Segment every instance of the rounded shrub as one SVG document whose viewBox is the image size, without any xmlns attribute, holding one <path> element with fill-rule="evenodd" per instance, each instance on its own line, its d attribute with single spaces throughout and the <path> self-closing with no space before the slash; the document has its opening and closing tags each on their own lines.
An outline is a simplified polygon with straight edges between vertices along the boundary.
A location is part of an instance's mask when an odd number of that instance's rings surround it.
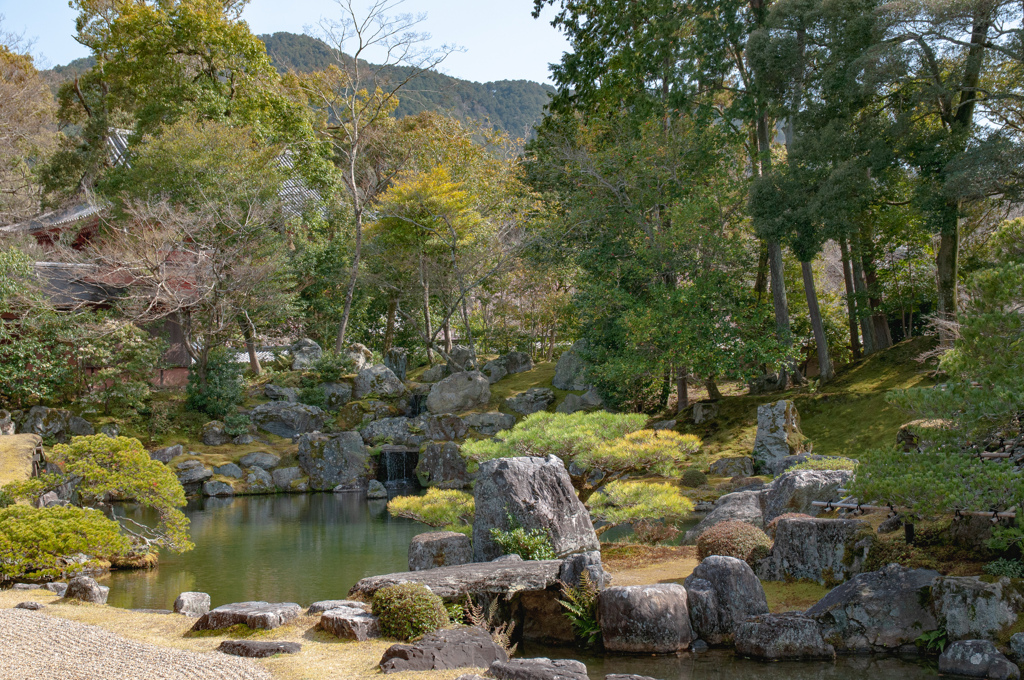
<svg viewBox="0 0 1024 680">
<path fill-rule="evenodd" d="M 707 476 L 702 472 L 694 468 L 687 468 L 684 472 L 681 478 L 682 485 L 687 488 L 696 488 L 705 485 L 707 482 Z"/>
<path fill-rule="evenodd" d="M 697 553 L 700 560 L 712 555 L 730 556 L 743 560 L 752 565 L 769 554 L 771 542 L 765 532 L 751 524 L 739 521 L 725 521 L 717 524 L 704 531 L 697 540 Z"/>
<path fill-rule="evenodd" d="M 765 532 L 773 541 L 776 536 L 776 531 L 780 520 L 787 519 L 810 519 L 812 516 L 802 513 L 784 513 L 771 521 L 767 526 Z"/>
<path fill-rule="evenodd" d="M 449 617 L 442 600 L 425 586 L 417 583 L 403 583 L 382 588 L 376 592 L 373 598 L 372 609 L 373 614 L 378 617 L 381 634 L 385 637 L 405 641 L 412 640 L 449 624 Z"/>
</svg>

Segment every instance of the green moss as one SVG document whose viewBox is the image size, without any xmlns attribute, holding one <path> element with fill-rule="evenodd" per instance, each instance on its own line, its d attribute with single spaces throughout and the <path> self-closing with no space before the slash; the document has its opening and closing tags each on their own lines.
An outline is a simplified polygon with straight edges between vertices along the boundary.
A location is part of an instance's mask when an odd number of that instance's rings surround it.
<svg viewBox="0 0 1024 680">
<path fill-rule="evenodd" d="M 553 387 L 552 382 L 555 374 L 556 362 L 542 362 L 534 365 L 532 370 L 507 376 L 490 386 L 491 398 L 486 408 L 478 409 L 480 411 L 499 411 L 521 417 L 504 406 L 505 400 L 534 387 L 541 387 L 551 389 L 554 393 L 556 398 L 548 410 L 552 411 L 570 394 L 582 395 L 581 391 L 566 391 Z"/>
<path fill-rule="evenodd" d="M 807 580 L 789 582 L 771 581 L 762 582 L 770 611 L 774 613 L 797 610 L 802 611 L 807 609 L 821 599 L 830 591 L 831 587 Z"/>
</svg>

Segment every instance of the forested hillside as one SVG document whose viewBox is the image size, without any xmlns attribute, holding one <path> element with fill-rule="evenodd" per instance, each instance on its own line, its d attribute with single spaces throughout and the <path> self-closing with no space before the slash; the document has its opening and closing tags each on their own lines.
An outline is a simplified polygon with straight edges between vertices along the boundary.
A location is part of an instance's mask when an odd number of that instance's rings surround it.
<svg viewBox="0 0 1024 680">
<path fill-rule="evenodd" d="M 400 118 L 426 111 L 450 111 L 463 120 L 484 120 L 515 137 L 529 137 L 533 128 L 542 119 L 543 109 L 554 90 L 551 86 L 524 80 L 508 80 L 480 83 L 463 80 L 435 72 L 431 72 L 418 77 L 414 86 L 403 91 L 395 116 Z M 284 32 L 257 36 L 265 44 L 272 63 L 279 73 L 289 72 L 308 73 L 325 69 L 332 63 L 330 48 L 323 42 L 309 36 Z M 94 58 L 86 57 L 49 70 L 54 87 L 83 74 L 94 65 Z M 394 78 L 402 78 L 409 69 L 393 67 Z"/>
</svg>

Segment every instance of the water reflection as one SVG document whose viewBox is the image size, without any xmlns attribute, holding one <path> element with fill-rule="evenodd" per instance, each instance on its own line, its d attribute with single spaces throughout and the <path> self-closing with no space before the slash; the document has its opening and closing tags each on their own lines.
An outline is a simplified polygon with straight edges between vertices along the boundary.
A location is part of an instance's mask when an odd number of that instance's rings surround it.
<svg viewBox="0 0 1024 680">
<path fill-rule="evenodd" d="M 114 573 L 104 582 L 111 587 L 109 605 L 127 608 L 170 608 L 179 592 L 195 590 L 209 593 L 214 605 L 249 600 L 290 601 L 307 604 L 317 600 L 343 598 L 354 583 L 365 576 L 406 570 L 409 539 L 426 528 L 409 520 L 391 518 L 386 511 L 386 501 L 369 501 L 359 493 L 210 498 L 192 501 L 184 511 L 191 520 L 191 533 L 196 549 L 183 555 L 163 554 L 157 570 Z M 117 511 L 143 522 L 153 522 L 152 516 L 136 506 L 125 505 Z"/>
</svg>

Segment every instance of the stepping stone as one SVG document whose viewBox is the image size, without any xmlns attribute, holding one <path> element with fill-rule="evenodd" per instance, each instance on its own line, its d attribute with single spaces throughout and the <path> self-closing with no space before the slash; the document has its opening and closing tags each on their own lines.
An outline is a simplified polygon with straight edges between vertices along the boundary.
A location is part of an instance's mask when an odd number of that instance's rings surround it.
<svg viewBox="0 0 1024 680">
<path fill-rule="evenodd" d="M 323 612 L 318 624 L 319 628 L 340 638 L 363 641 L 380 636 L 378 619 L 364 610 L 350 607 L 341 607 Z"/>
<path fill-rule="evenodd" d="M 313 603 L 306 612 L 307 615 L 313 615 L 331 610 L 345 607 L 367 611 L 370 609 L 368 603 L 352 600 L 325 600 Z"/>
<path fill-rule="evenodd" d="M 227 628 L 239 624 L 244 624 L 253 629 L 274 629 L 298 617 L 302 612 L 301 606 L 294 603 L 270 603 L 259 601 L 228 604 L 214 609 L 200 617 L 190 630 L 197 631 Z"/>
<path fill-rule="evenodd" d="M 30 602 L 24 602 L 17 604 L 14 608 L 18 609 L 22 609 L 35 611 L 43 609 L 44 605 L 40 603 L 34 602 L 28 601 Z"/>
<path fill-rule="evenodd" d="M 17 583 L 12 586 L 12 590 L 31 590 L 44 589 L 44 585 L 37 584 L 23 583 Z"/>
<path fill-rule="evenodd" d="M 223 653 L 236 656 L 250 658 L 264 658 L 279 654 L 297 654 L 301 649 L 301 643 L 279 641 L 229 640 L 221 643 L 217 650 Z"/>
</svg>

